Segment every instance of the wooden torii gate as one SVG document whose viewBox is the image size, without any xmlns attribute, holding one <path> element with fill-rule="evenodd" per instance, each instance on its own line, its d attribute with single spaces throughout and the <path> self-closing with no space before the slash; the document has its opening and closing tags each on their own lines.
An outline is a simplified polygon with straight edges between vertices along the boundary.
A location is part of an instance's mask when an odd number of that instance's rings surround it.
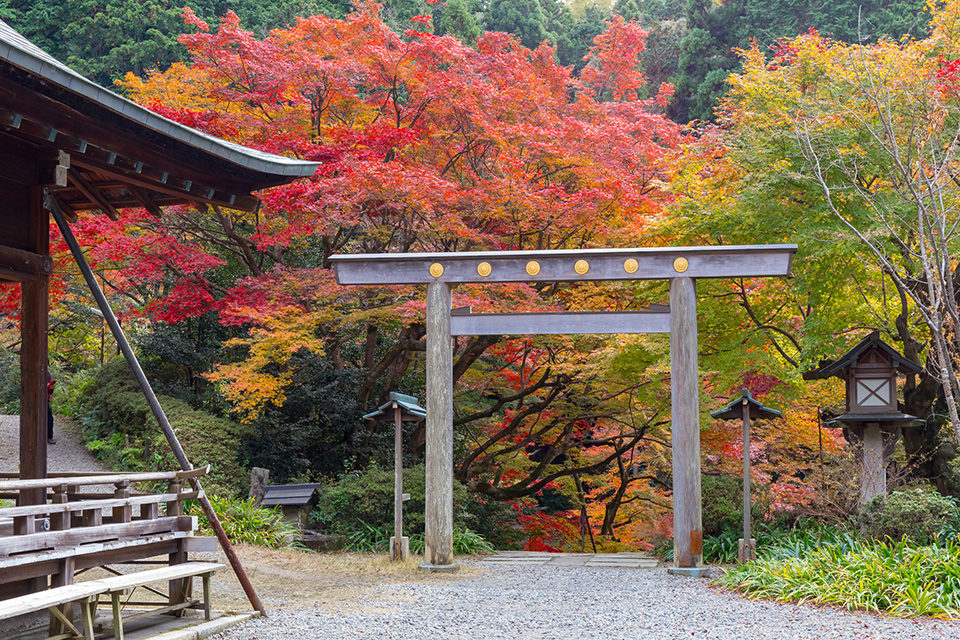
<svg viewBox="0 0 960 640">
<path fill-rule="evenodd" d="M 796 245 L 750 245 L 742 246 L 643 248 L 533 251 L 333 255 L 332 259 L 337 279 L 341 285 L 426 285 L 426 488 L 424 569 L 443 571 L 455 569 L 452 546 L 453 418 L 453 360 L 452 335 L 487 335 L 670 332 L 671 353 L 672 440 L 674 537 L 674 573 L 702 576 L 702 541 L 697 332 L 695 281 L 700 278 L 725 278 L 789 276 Z M 452 315 L 452 288 L 458 284 L 635 280 L 664 279 L 670 280 L 670 306 L 667 312 L 526 313 Z"/>
</svg>

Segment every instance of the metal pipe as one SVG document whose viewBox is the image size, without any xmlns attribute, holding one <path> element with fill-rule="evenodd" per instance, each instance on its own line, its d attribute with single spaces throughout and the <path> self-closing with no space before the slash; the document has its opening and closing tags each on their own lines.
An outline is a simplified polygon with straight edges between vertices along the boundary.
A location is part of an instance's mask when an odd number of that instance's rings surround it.
<svg viewBox="0 0 960 640">
<path fill-rule="evenodd" d="M 179 464 L 183 470 L 188 471 L 193 469 L 179 441 L 116 318 L 96 280 L 93 273 L 56 200 L 46 187 L 44 190 L 44 207 L 51 212 L 94 298 L 136 379 Z M 234 549 L 197 478 L 189 478 L 192 488 L 199 494 L 198 500 L 212 528 L 251 605 L 265 617 L 267 614 Z"/>
</svg>

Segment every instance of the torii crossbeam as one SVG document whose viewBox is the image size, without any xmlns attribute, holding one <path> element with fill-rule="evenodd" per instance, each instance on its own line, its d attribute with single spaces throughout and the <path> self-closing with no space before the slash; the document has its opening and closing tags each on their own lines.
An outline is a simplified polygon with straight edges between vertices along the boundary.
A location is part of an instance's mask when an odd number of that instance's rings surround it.
<svg viewBox="0 0 960 640">
<path fill-rule="evenodd" d="M 724 278 L 789 276 L 796 245 L 750 245 L 744 246 L 637 248 L 577 250 L 340 255 L 331 257 L 338 282 L 343 285 L 427 284 L 426 449 L 425 568 L 443 570 L 455 569 L 452 546 L 453 412 L 452 335 L 670 332 L 671 338 L 672 447 L 675 572 L 698 575 L 702 560 L 702 540 L 697 333 L 695 280 L 699 278 Z M 484 283 L 639 280 L 666 279 L 670 281 L 670 308 L 631 313 L 483 314 L 451 315 L 453 286 L 460 283 Z"/>
</svg>

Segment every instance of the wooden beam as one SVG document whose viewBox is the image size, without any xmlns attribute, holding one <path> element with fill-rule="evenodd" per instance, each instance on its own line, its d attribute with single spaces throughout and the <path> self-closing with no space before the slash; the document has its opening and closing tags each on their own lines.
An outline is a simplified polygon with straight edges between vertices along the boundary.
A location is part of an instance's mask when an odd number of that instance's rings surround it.
<svg viewBox="0 0 960 640">
<path fill-rule="evenodd" d="M 670 312 L 642 312 L 586 312 L 564 313 L 516 313 L 451 315 L 451 334 L 455 336 L 466 335 L 522 335 L 668 333 L 670 329 Z"/>
<path fill-rule="evenodd" d="M 43 255 L 6 246 L 0 244 L 0 271 L 6 277 L 16 280 L 35 280 L 41 275 L 50 276 L 53 271 L 53 265 L 52 258 L 48 255 Z"/>
<path fill-rule="evenodd" d="M 162 218 L 163 213 L 157 204 L 146 191 L 132 184 L 126 184 L 126 189 L 140 201 L 144 208 L 146 208 L 149 213 L 158 219 Z"/>
<path fill-rule="evenodd" d="M 71 183 L 103 212 L 113 220 L 119 220 L 119 213 L 115 207 L 92 185 L 83 178 L 76 169 L 71 169 L 68 175 Z"/>
<path fill-rule="evenodd" d="M 792 258 L 797 249 L 796 245 L 750 245 L 742 246 L 684 247 L 486 252 L 415 254 L 378 254 L 336 255 L 331 257 L 338 283 L 345 285 L 384 284 L 424 284 L 432 282 L 466 283 L 538 282 L 667 279 L 681 276 L 695 278 L 786 276 L 790 274 Z"/>
</svg>

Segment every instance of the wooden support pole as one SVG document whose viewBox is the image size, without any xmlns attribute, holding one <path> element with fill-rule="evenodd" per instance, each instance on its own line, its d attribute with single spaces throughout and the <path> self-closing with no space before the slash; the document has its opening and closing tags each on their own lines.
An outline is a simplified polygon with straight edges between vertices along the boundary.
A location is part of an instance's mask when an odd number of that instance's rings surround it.
<svg viewBox="0 0 960 640">
<path fill-rule="evenodd" d="M 883 435 L 879 423 L 869 423 L 864 426 L 862 442 L 863 453 L 860 504 L 863 505 L 875 496 L 886 494 L 886 472 L 883 453 Z"/>
<path fill-rule="evenodd" d="M 398 561 L 405 561 L 409 553 L 409 541 L 404 539 L 403 534 L 403 462 L 402 447 L 403 443 L 402 436 L 402 410 L 398 403 L 393 402 L 395 434 L 395 453 L 394 457 L 395 487 L 394 518 L 394 535 L 391 539 L 391 560 Z"/>
<path fill-rule="evenodd" d="M 450 570 L 455 568 L 453 561 L 453 525 L 452 518 L 453 458 L 452 343 L 450 314 L 452 303 L 452 286 L 444 282 L 430 282 L 427 287 L 426 316 L 426 391 L 425 544 L 424 563 L 421 568 L 432 570 Z"/>
<path fill-rule="evenodd" d="M 742 400 L 743 457 L 743 537 L 739 542 L 738 561 L 745 562 L 756 558 L 751 528 L 751 487 L 752 483 L 750 449 L 750 406 L 744 390 L 744 396 Z"/>
<path fill-rule="evenodd" d="M 21 381 L 21 400 L 19 434 L 20 477 L 26 479 L 45 478 L 47 473 L 47 401 L 48 323 L 48 303 L 49 277 L 47 273 L 40 273 L 36 280 L 21 282 L 21 342 L 20 359 Z M 36 188 L 32 188 L 30 196 L 30 234 L 33 252 L 41 256 L 49 255 L 49 215 L 42 205 L 42 193 Z M 31 489 L 19 491 L 18 505 L 41 504 L 46 500 L 44 489 Z M 15 520 L 15 532 L 28 533 L 34 529 L 33 516 Z"/>
<path fill-rule="evenodd" d="M 699 418 L 698 349 L 695 281 L 688 277 L 672 278 L 670 289 L 671 329 L 672 456 L 673 472 L 674 552 L 674 566 L 680 568 L 696 568 L 702 565 L 702 519 Z"/>
<path fill-rule="evenodd" d="M 49 191 L 45 191 L 44 205 L 54 216 L 63 238 L 68 246 L 118 345 L 133 373 L 175 457 L 183 470 L 189 471 L 193 469 L 181 445 L 119 324 L 56 201 Z M 245 593 L 252 606 L 264 616 L 266 612 L 233 547 L 197 478 L 192 476 L 189 480 L 193 489 L 198 495 L 198 501 Z M 44 394 L 46 388 L 44 378 Z"/>
</svg>

